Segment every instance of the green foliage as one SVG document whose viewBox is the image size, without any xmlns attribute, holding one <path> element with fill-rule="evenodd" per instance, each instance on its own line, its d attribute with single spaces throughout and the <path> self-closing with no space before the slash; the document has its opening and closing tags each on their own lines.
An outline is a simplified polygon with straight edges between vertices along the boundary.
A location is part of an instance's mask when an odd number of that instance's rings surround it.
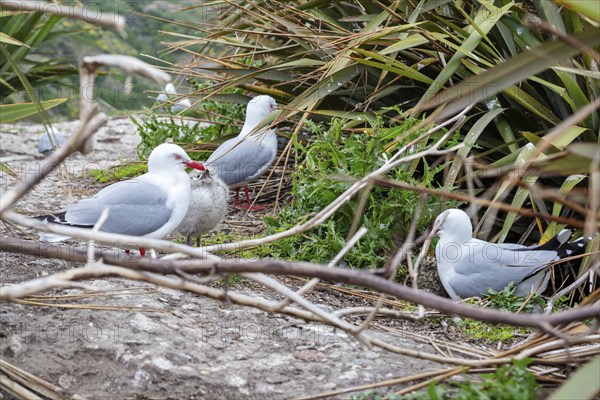
<svg viewBox="0 0 600 400">
<path fill-rule="evenodd" d="M 41 106 L 43 110 L 47 110 L 59 105 L 67 100 L 66 98 L 52 100 L 42 101 L 38 104 L 30 102 L 14 104 L 0 104 L 0 123 L 10 123 L 38 113 L 39 111 L 39 106 Z"/>
<path fill-rule="evenodd" d="M 442 179 L 445 190 L 465 189 L 466 183 L 462 160 L 471 157 L 492 168 L 519 165 L 531 155 L 541 168 L 558 174 L 543 182 L 547 187 L 558 190 L 567 179 L 566 174 L 589 173 L 593 158 L 574 154 L 576 145 L 597 146 L 600 119 L 595 112 L 552 140 L 552 147 L 541 155 L 530 154 L 531 148 L 560 123 L 595 100 L 600 92 L 596 62 L 593 57 L 559 38 L 566 35 L 594 49 L 600 42 L 599 30 L 588 7 L 577 7 L 574 1 L 561 0 L 560 7 L 552 1 L 494 2 L 423 1 L 415 2 L 346 0 L 318 1 L 291 0 L 286 8 L 278 2 L 255 2 L 229 3 L 228 16 L 202 26 L 212 37 L 203 50 L 220 65 L 214 69 L 222 73 L 219 88 L 240 87 L 258 93 L 268 93 L 288 104 L 281 116 L 282 120 L 308 112 L 314 113 L 312 118 L 338 116 L 354 119 L 352 127 L 369 129 L 364 117 L 376 115 L 382 118 L 382 127 L 389 128 L 397 121 L 452 100 L 440 113 L 464 110 L 466 105 L 476 102 L 462 123 L 460 141 L 465 144 Z M 530 196 L 529 189 L 500 186 L 496 193 L 511 202 L 513 207 L 554 211 L 552 201 Z M 530 221 L 509 212 L 500 229 L 499 242 L 522 235 Z M 402 132 L 383 139 L 384 145 L 397 150 Z M 184 44 L 192 51 L 207 42 L 203 36 Z M 535 24 L 538 18 L 558 33 L 538 28 Z M 264 61 L 264 66 L 248 65 L 247 58 Z M 496 223 L 495 215 L 485 214 L 483 220 Z M 477 189 L 487 189 L 495 182 L 485 181 Z M 539 177 L 529 175 L 525 182 L 535 184 Z M 562 227 L 547 226 L 544 230 L 553 233 Z M 443 94 L 447 88 L 457 97 Z M 395 105 L 400 105 L 406 113 L 399 112 Z M 580 206 L 588 207 L 583 198 Z M 240 37 L 239 31 L 250 32 Z"/>
<path fill-rule="evenodd" d="M 59 98 L 66 97 L 60 93 L 55 93 L 40 99 L 38 88 L 42 83 L 46 86 L 57 84 L 65 77 L 77 74 L 77 70 L 73 66 L 54 59 L 47 59 L 38 55 L 36 50 L 51 38 L 56 25 L 62 21 L 64 17 L 45 15 L 40 12 L 3 12 L 0 16 L 0 35 L 5 39 L 0 42 L 0 101 L 5 104 L 17 104 L 27 108 L 34 108 L 29 113 L 20 113 L 19 117 L 23 118 L 36 113 L 47 123 L 47 109 L 65 100 Z"/>
<path fill-rule="evenodd" d="M 154 148 L 170 139 L 177 143 L 193 143 L 200 139 L 202 126 L 192 121 L 184 121 L 176 120 L 171 116 L 162 117 L 153 113 L 149 113 L 142 119 L 138 120 L 133 117 L 130 120 L 136 125 L 142 141 L 138 144 L 137 151 L 139 158 L 147 158 Z"/>
<path fill-rule="evenodd" d="M 105 53 L 130 55 L 141 59 L 152 64 L 157 64 L 152 59 L 143 55 L 157 56 L 161 48 L 160 42 L 162 38 L 160 32 L 167 30 L 177 34 L 190 33 L 191 29 L 181 24 L 171 23 L 162 19 L 148 17 L 147 15 L 161 17 L 167 15 L 185 23 L 205 18 L 201 9 L 189 9 L 184 12 L 173 13 L 172 11 L 179 8 L 176 4 L 151 0 L 139 2 L 134 2 L 127 0 L 118 0 L 102 2 L 83 0 L 82 5 L 92 7 L 87 11 L 93 15 L 100 12 L 104 15 L 115 13 L 126 17 L 125 35 L 113 29 L 104 29 L 79 20 L 69 18 L 61 19 L 49 37 L 36 51 L 36 59 L 42 59 L 60 66 L 69 66 L 73 71 L 73 75 L 63 77 L 58 85 L 50 90 L 41 90 L 42 94 L 57 91 L 68 95 L 74 100 L 56 109 L 56 113 L 73 119 L 78 117 L 79 107 L 78 75 L 76 70 L 77 60 L 81 55 Z M 125 93 L 124 88 L 126 73 L 117 68 L 103 69 L 97 77 L 95 94 L 102 106 L 113 114 L 121 115 L 129 110 L 140 110 L 146 107 L 151 107 L 154 102 L 155 94 L 149 94 L 148 91 L 158 91 L 163 89 L 154 82 L 138 76 L 133 76 L 133 85 L 129 93 Z M 181 55 L 169 52 L 159 55 L 165 62 L 174 63 L 181 59 Z"/>
<path fill-rule="evenodd" d="M 534 294 L 524 307 L 523 305 L 529 296 L 515 296 L 514 293 L 516 289 L 514 282 L 510 282 L 510 284 L 500 291 L 495 291 L 492 289 L 488 289 L 488 294 L 483 296 L 484 299 L 489 299 L 492 307 L 512 312 L 517 312 L 523 306 L 522 312 L 530 312 L 534 311 L 535 307 L 542 308 L 546 305 L 545 301 L 539 295 Z"/>
<path fill-rule="evenodd" d="M 95 169 L 89 170 L 88 175 L 92 177 L 102 184 L 111 183 L 141 175 L 147 172 L 147 164 L 144 162 L 139 162 L 137 163 L 133 163 L 121 164 L 117 166 L 105 169 Z"/>
<path fill-rule="evenodd" d="M 328 126 L 307 121 L 307 126 L 311 135 L 309 142 L 296 144 L 297 159 L 303 160 L 292 176 L 293 184 L 292 191 L 294 202 L 283 209 L 277 218 L 264 218 L 270 234 L 290 228 L 303 220 L 305 216 L 321 211 L 350 186 L 353 180 L 369 174 L 383 165 L 382 157 L 385 153 L 382 137 L 389 134 L 389 130 L 381 129 L 377 121 L 372 122 L 372 134 L 344 131 L 345 120 L 333 119 Z M 369 192 L 366 206 L 360 217 L 360 224 L 368 229 L 367 233 L 347 255 L 345 259 L 351 268 L 370 268 L 383 266 L 393 246 L 394 235 L 405 235 L 412 222 L 418 201 L 418 192 L 374 186 Z M 268 249 L 273 257 L 318 262 L 328 262 L 340 251 L 347 239 L 361 196 L 351 201 L 324 223 L 300 236 L 296 236 L 279 241 Z M 388 177 L 401 181 L 430 188 L 435 186 L 435 176 L 445 167 L 441 165 L 434 168 L 429 167 L 427 160 L 423 159 L 420 164 L 406 164 L 389 173 Z M 418 222 L 418 229 L 424 229 L 441 205 L 439 201 L 429 198 L 425 204 L 424 210 Z M 391 128 L 398 132 L 409 130 L 417 121 L 408 120 Z M 427 144 L 422 142 L 413 148 L 411 152 L 417 152 Z"/>
<path fill-rule="evenodd" d="M 505 365 L 501 367 L 494 373 L 486 374 L 481 374 L 481 381 L 476 381 L 470 380 L 465 383 L 450 382 L 441 384 L 437 383 L 431 383 L 427 389 L 403 397 L 403 399 L 410 400 L 443 400 L 447 399 L 464 400 L 536 400 L 536 393 L 537 383 L 534 375 L 527 370 L 527 366 L 531 361 L 529 358 L 522 360 L 514 360 L 512 365 Z"/>
<path fill-rule="evenodd" d="M 374 390 L 367 390 L 369 391 L 352 396 L 350 400 L 400 400 L 402 397 L 393 393 L 382 394 L 378 393 Z"/>
<path fill-rule="evenodd" d="M 209 142 L 222 137 L 239 133 L 240 129 L 234 122 L 243 121 L 245 105 L 211 100 L 207 100 L 198 104 L 194 112 L 201 114 L 208 124 L 174 117 L 174 113 L 168 107 L 164 110 L 164 114 L 159 114 L 155 112 L 149 112 L 142 119 L 138 120 L 132 117 L 132 120 L 137 127 L 142 140 L 137 149 L 138 155 L 142 158 L 146 158 L 155 147 L 170 139 L 177 143 Z M 193 153 L 189 156 L 195 159 L 205 159 L 209 154 Z M 194 80 L 190 78 L 189 83 L 198 89 L 207 87 L 207 85 L 199 84 Z M 241 89 L 229 89 L 227 93 L 241 96 Z"/>
<path fill-rule="evenodd" d="M 479 339 L 483 339 L 490 343 L 501 341 L 504 342 L 509 341 L 514 339 L 516 334 L 526 334 L 532 330 L 530 329 L 522 328 L 505 325 L 493 324 L 475 320 L 465 319 L 461 319 L 458 325 L 464 334 L 472 338 Z"/>
</svg>

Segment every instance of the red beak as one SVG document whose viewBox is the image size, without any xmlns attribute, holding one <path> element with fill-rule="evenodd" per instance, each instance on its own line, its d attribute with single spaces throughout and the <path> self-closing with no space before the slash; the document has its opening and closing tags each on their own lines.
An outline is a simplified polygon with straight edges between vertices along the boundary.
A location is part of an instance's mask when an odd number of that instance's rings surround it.
<svg viewBox="0 0 600 400">
<path fill-rule="evenodd" d="M 195 161 L 185 162 L 184 160 L 184 163 L 187 167 L 202 171 L 205 171 L 205 167 L 200 163 Z"/>
</svg>

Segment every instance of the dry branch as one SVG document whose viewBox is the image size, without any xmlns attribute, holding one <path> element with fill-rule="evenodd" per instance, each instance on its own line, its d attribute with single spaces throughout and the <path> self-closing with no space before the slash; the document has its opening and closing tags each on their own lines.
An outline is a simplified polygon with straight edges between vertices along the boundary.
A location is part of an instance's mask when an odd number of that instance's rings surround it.
<svg viewBox="0 0 600 400">
<path fill-rule="evenodd" d="M 74 19 L 78 19 L 83 21 L 108 27 L 114 28 L 120 32 L 124 32 L 126 20 L 124 16 L 114 13 L 110 13 L 110 15 L 97 15 L 100 9 L 96 8 L 91 12 L 87 8 L 70 5 L 65 5 L 43 1 L 21 0 L 0 0 L 0 6 L 6 9 L 10 10 L 34 12 L 40 12 L 46 14 L 52 14 Z"/>
<path fill-rule="evenodd" d="M 594 304 L 564 312 L 548 315 L 533 315 L 513 314 L 509 312 L 485 309 L 460 303 L 455 303 L 448 299 L 404 286 L 367 272 L 337 268 L 326 268 L 322 265 L 304 262 L 260 261 L 250 262 L 246 260 L 220 261 L 186 260 L 153 260 L 148 258 L 116 256 L 112 251 L 104 256 L 104 252 L 96 250 L 96 257 L 102 258 L 104 262 L 134 270 L 165 274 L 175 274 L 179 270 L 189 273 L 216 274 L 225 273 L 263 273 L 277 275 L 293 275 L 318 278 L 362 286 L 386 294 L 447 313 L 483 321 L 519 326 L 533 327 L 544 330 L 549 326 L 556 326 L 574 321 L 581 321 L 591 318 L 600 319 L 600 307 Z M 1 242 L 1 251 L 64 259 L 76 262 L 87 261 L 87 251 L 54 245 L 45 248 L 34 242 L 11 238 L 3 238 Z M 0 288 L 0 300 L 9 300 L 13 298 L 20 298 L 54 288 L 51 277 L 46 277 L 19 284 Z"/>
</svg>

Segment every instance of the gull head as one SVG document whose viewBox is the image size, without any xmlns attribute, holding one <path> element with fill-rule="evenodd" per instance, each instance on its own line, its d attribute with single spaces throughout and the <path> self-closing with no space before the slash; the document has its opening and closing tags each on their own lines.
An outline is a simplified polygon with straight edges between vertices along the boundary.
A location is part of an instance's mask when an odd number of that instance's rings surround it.
<svg viewBox="0 0 600 400">
<path fill-rule="evenodd" d="M 271 112 L 277 109 L 277 104 L 274 98 L 270 96 L 266 95 L 260 95 L 251 99 L 247 106 L 246 115 L 257 119 L 259 122 L 267 116 Z"/>
<path fill-rule="evenodd" d="M 471 221 L 468 215 L 464 211 L 457 209 L 449 209 L 440 214 L 436 219 L 432 230 L 442 239 L 450 240 L 458 242 L 465 242 L 471 239 L 473 230 Z"/>
<path fill-rule="evenodd" d="M 200 163 L 191 160 L 184 150 L 180 147 L 171 143 L 165 143 L 156 147 L 152 152 L 148 160 L 148 171 L 151 173 L 161 173 L 176 170 L 183 170 L 187 167 L 199 170 L 204 171 L 205 167 Z"/>
</svg>

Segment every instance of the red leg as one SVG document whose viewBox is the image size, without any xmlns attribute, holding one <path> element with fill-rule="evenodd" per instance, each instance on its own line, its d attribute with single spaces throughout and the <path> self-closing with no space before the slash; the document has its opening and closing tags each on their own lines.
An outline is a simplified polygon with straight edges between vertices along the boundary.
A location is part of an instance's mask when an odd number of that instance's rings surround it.
<svg viewBox="0 0 600 400">
<path fill-rule="evenodd" d="M 249 190 L 247 185 L 245 186 L 244 187 L 244 191 L 246 198 L 246 209 L 248 209 L 249 210 L 251 206 L 249 195 Z"/>
<path fill-rule="evenodd" d="M 140 256 L 143 257 L 144 257 L 146 252 L 145 248 L 139 248 Z"/>
<path fill-rule="evenodd" d="M 244 192 L 246 196 L 246 207 L 240 206 L 237 207 L 239 208 L 245 209 L 251 211 L 257 211 L 262 210 L 266 207 L 258 205 L 252 206 L 251 205 L 251 204 L 249 196 L 248 186 L 244 186 Z"/>
</svg>

